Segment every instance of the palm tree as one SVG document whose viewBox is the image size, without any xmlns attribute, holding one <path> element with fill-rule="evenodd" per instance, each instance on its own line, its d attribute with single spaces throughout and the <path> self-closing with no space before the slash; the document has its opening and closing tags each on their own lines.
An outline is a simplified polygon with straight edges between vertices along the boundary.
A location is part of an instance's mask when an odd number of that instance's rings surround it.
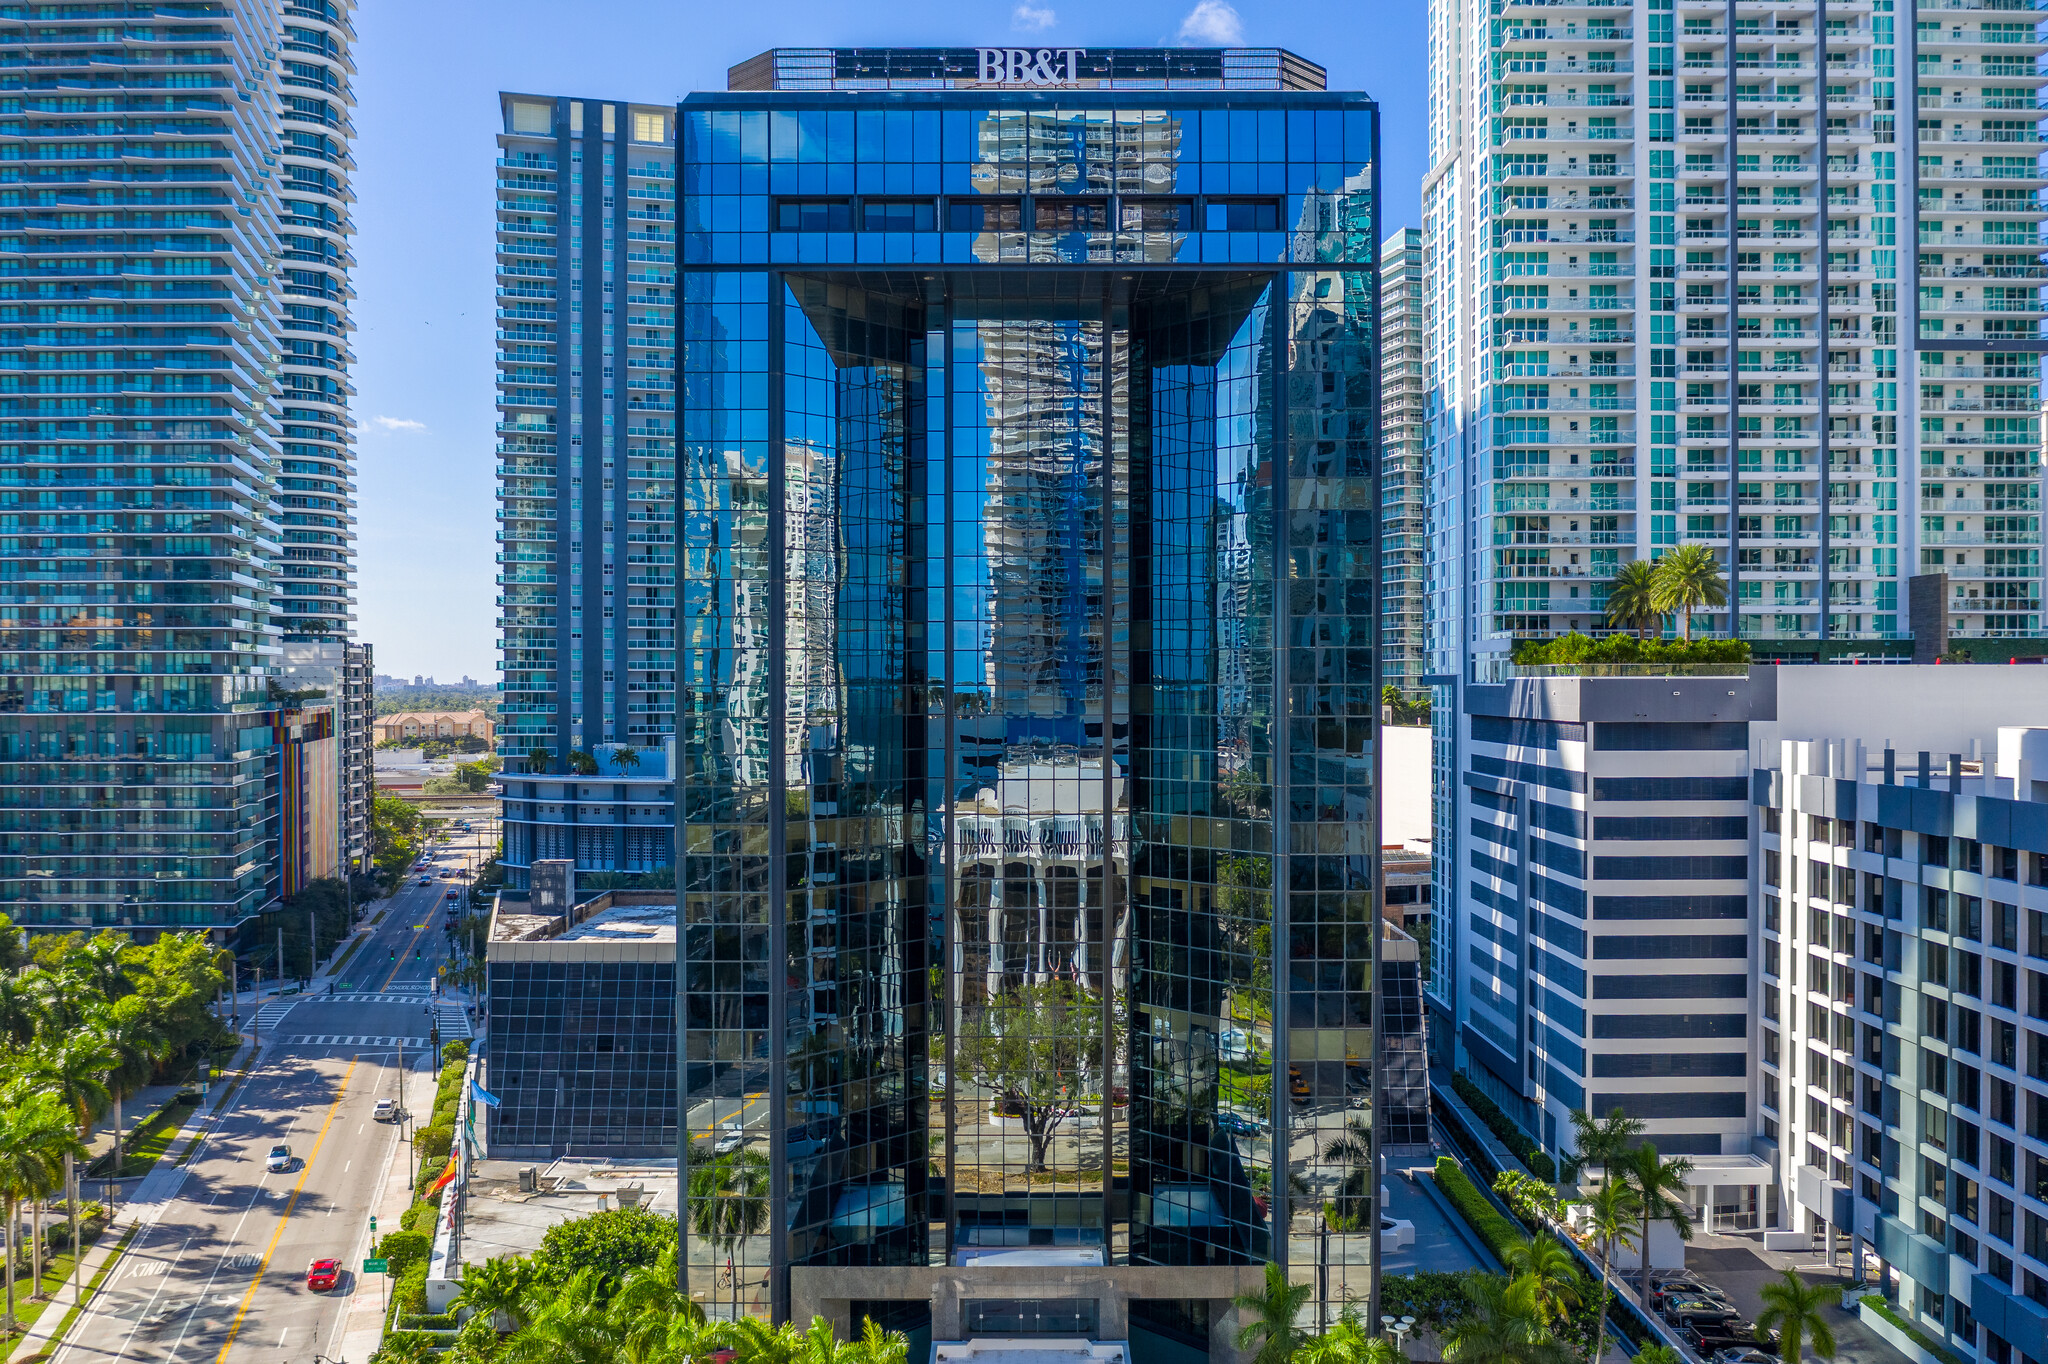
<svg viewBox="0 0 2048 1364">
<path fill-rule="evenodd" d="M 106 1034 L 109 1050 L 117 1062 L 108 1072 L 105 1084 L 112 1100 L 112 1124 L 116 1139 L 112 1176 L 119 1178 L 122 1161 L 122 1102 L 125 1096 L 136 1091 L 150 1079 L 170 1040 L 158 1024 L 143 996 L 129 995 L 95 1015 Z"/>
<path fill-rule="evenodd" d="M 1526 1274 L 1509 1281 L 1494 1275 L 1474 1275 L 1464 1284 L 1470 1310 L 1451 1330 L 1443 1352 L 1447 1364 L 1575 1364 L 1571 1351 L 1553 1336 L 1543 1320 L 1536 1281 Z"/>
<path fill-rule="evenodd" d="M 108 1003 L 124 997 L 134 991 L 133 973 L 121 960 L 130 945 L 116 934 L 104 932 L 77 947 L 65 957 L 63 965 L 64 974 L 95 989 Z"/>
<path fill-rule="evenodd" d="M 768 1198 L 770 1174 L 768 1160 L 757 1151 L 742 1151 L 691 1165 L 688 1191 L 692 1228 L 697 1235 L 722 1246 L 729 1260 L 741 1238 L 764 1232 L 769 1222 Z M 738 1316 L 740 1266 L 736 1262 L 731 1270 L 733 1315 Z"/>
<path fill-rule="evenodd" d="M 41 1017 L 32 988 L 13 976 L 0 976 L 0 1042 L 17 1049 L 33 1040 Z"/>
<path fill-rule="evenodd" d="M 637 770 L 641 764 L 641 759 L 636 749 L 626 745 L 616 745 L 610 751 L 609 760 L 616 770 L 622 774 L 629 770 Z"/>
<path fill-rule="evenodd" d="M 620 1353 L 625 1364 L 693 1364 L 726 1346 L 732 1333 L 725 1322 L 707 1322 L 701 1310 L 691 1303 L 691 1311 L 668 1316 L 648 1315 L 627 1329 Z"/>
<path fill-rule="evenodd" d="M 1682 1241 L 1691 1239 L 1690 1201 L 1686 1193 L 1685 1177 L 1692 1169 L 1690 1162 L 1682 1158 L 1665 1161 L 1660 1158 L 1653 1143 L 1646 1142 L 1627 1153 L 1615 1171 L 1631 1188 L 1637 1198 L 1641 1229 L 1639 1294 L 1646 1307 L 1649 1283 L 1650 1227 L 1653 1222 L 1668 1222 Z"/>
<path fill-rule="evenodd" d="M 490 1258 L 482 1263 L 464 1267 L 453 1308 L 466 1309 L 493 1322 L 501 1315 L 510 1323 L 510 1329 L 518 1330 L 525 1323 L 527 1299 L 534 1279 L 531 1261 L 515 1256 Z"/>
<path fill-rule="evenodd" d="M 686 1315 L 701 1323 L 704 1313 L 680 1287 L 680 1276 L 676 1249 L 671 1251 L 657 1264 L 637 1267 L 628 1272 L 612 1300 L 611 1307 L 623 1326 L 645 1325 L 645 1319 Z"/>
<path fill-rule="evenodd" d="M 1606 618 L 1615 628 L 1633 629 L 1640 640 L 1648 628 L 1658 620 L 1660 613 L 1654 605 L 1653 583 L 1655 571 L 1650 561 L 1634 560 L 1618 566 L 1609 582 L 1606 603 Z"/>
<path fill-rule="evenodd" d="M 103 1078 L 117 1067 L 119 1058 L 103 1028 L 87 1023 L 71 1034 L 47 1045 L 30 1057 L 29 1068 L 32 1082 L 55 1096 L 74 1119 L 81 1149 L 64 1154 L 64 1185 L 69 1209 L 74 1281 L 82 1297 L 82 1277 L 78 1271 L 84 1258 L 79 1238 L 79 1201 L 77 1183 L 77 1159 L 90 1139 L 94 1121 L 111 1099 Z"/>
<path fill-rule="evenodd" d="M 1662 613 L 1680 613 L 1683 639 L 1690 642 L 1690 623 L 1692 612 L 1703 607 L 1724 607 L 1727 601 L 1726 585 L 1717 558 L 1704 545 L 1684 545 L 1665 554 L 1656 562 L 1651 596 L 1653 604 Z"/>
<path fill-rule="evenodd" d="M 68 1115 L 53 1094 L 36 1093 L 0 1105 L 0 1204 L 5 1216 L 5 1324 L 0 1333 L 12 1332 L 15 1325 L 15 1291 L 19 1210 L 21 1201 L 53 1186 L 63 1154 L 79 1146 Z"/>
<path fill-rule="evenodd" d="M 1565 1172 L 1562 1182 L 1576 1183 L 1585 1169 L 1596 1166 L 1605 1171 L 1621 1159 L 1635 1139 L 1644 1131 L 1644 1121 L 1628 1117 L 1617 1105 L 1606 1119 L 1595 1119 L 1583 1110 L 1571 1110 L 1569 1117 L 1574 1133 L 1574 1155 L 1562 1165 Z"/>
<path fill-rule="evenodd" d="M 558 1293 L 535 1313 L 531 1321 L 508 1340 L 501 1358 L 507 1364 L 612 1364 L 620 1344 L 620 1334 L 607 1312 L 610 1278 L 601 1270 L 585 1269 L 578 1271 Z"/>
<path fill-rule="evenodd" d="M 1584 1303 L 1585 1285 L 1573 1255 L 1555 1236 L 1547 1232 L 1538 1232 L 1532 1239 L 1507 1246 L 1502 1257 L 1510 1273 L 1533 1281 L 1538 1309 L 1546 1326 L 1553 1329 Z"/>
<path fill-rule="evenodd" d="M 805 1342 L 793 1323 L 786 1322 L 777 1327 L 757 1317 L 746 1316 L 726 1324 L 728 1339 L 737 1356 L 738 1364 L 797 1364 Z"/>
<path fill-rule="evenodd" d="M 1323 1161 L 1332 1164 L 1343 1163 L 1348 1170 L 1337 1190 L 1332 1225 L 1337 1230 L 1367 1229 L 1368 1200 L 1372 1191 L 1371 1126 L 1366 1120 L 1354 1118 L 1347 1123 L 1342 1135 L 1328 1142 L 1322 1154 Z"/>
<path fill-rule="evenodd" d="M 1250 1364 L 1286 1364 L 1308 1334 L 1297 1325 L 1297 1315 L 1314 1290 L 1312 1283 L 1290 1284 L 1284 1269 L 1269 1261 L 1265 1267 L 1263 1290 L 1237 1296 L 1232 1303 L 1249 1321 L 1237 1332 L 1236 1347 L 1241 1354 L 1256 1349 Z"/>
<path fill-rule="evenodd" d="M 909 1340 L 904 1333 L 884 1330 L 869 1317 L 864 1317 L 860 1338 L 848 1344 L 856 1364 L 907 1364 Z"/>
<path fill-rule="evenodd" d="M 1402 1357 L 1392 1342 L 1383 1337 L 1366 1333 L 1355 1308 L 1348 1308 L 1339 1320 L 1320 1336 L 1312 1337 L 1303 1343 L 1297 1356 L 1297 1364 L 1401 1364 Z"/>
<path fill-rule="evenodd" d="M 526 753 L 527 771 L 531 773 L 545 772 L 553 763 L 553 753 L 545 747 L 536 745 Z"/>
<path fill-rule="evenodd" d="M 1758 1330 L 1778 1330 L 1781 1341 L 1780 1358 L 1787 1364 L 1802 1364 L 1803 1345 L 1810 1340 L 1816 1355 L 1824 1359 L 1832 1359 L 1836 1352 L 1836 1340 L 1821 1309 L 1835 1291 L 1817 1284 L 1809 1285 L 1788 1268 L 1779 1279 L 1764 1283 L 1759 1294 L 1764 1306 L 1755 1319 Z"/>
<path fill-rule="evenodd" d="M 1607 1312 L 1612 1300 L 1611 1260 L 1615 1249 L 1633 1244 L 1639 1213 L 1639 1202 L 1633 1190 L 1618 1178 L 1606 1178 L 1588 1203 L 1583 1226 L 1600 1244 L 1601 1301 L 1594 1338 L 1589 1350 L 1588 1364 L 1598 1364 L 1604 1344 Z"/>
</svg>

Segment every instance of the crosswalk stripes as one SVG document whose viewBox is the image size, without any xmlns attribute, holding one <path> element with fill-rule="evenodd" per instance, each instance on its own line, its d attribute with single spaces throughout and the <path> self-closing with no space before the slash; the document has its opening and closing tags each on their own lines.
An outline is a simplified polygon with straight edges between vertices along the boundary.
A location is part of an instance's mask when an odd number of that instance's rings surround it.
<svg viewBox="0 0 2048 1364">
<path fill-rule="evenodd" d="M 276 1001 L 263 1004 L 259 1007 L 254 1024 L 260 1032 L 270 1032 L 273 1028 L 302 1001 L 296 1000 Z"/>
<path fill-rule="evenodd" d="M 392 992 L 341 992 L 331 996 L 321 995 L 309 996 L 303 1002 L 307 1004 L 331 1004 L 335 1005 L 376 1003 L 416 1005 L 422 1002 L 422 996 L 415 994 L 403 994 Z"/>
<path fill-rule="evenodd" d="M 469 1022 L 466 1007 L 461 1004 L 443 1004 L 438 1008 L 440 1036 L 443 1042 L 471 1039 L 474 1034 Z"/>
<path fill-rule="evenodd" d="M 402 1044 L 409 1046 L 424 1046 L 428 1040 L 425 1036 L 324 1035 L 295 1035 L 282 1040 L 295 1045 L 308 1046 L 341 1046 L 394 1048 Z"/>
</svg>

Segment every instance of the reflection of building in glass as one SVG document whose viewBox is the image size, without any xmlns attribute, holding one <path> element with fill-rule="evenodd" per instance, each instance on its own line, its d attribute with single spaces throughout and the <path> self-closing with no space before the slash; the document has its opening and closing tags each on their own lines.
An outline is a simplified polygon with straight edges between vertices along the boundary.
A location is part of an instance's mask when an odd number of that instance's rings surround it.
<svg viewBox="0 0 2048 1364">
<path fill-rule="evenodd" d="M 757 1233 L 685 1240 L 690 1292 L 711 1311 L 783 1315 L 814 1299 L 908 1319 L 1078 1321 L 1066 1311 L 945 1312 L 943 1288 L 890 1304 L 832 1286 L 840 1269 L 1050 1263 L 1096 1267 L 1109 1298 L 1095 1326 L 1206 1340 L 1209 1309 L 1276 1259 L 1334 1305 L 1370 1297 L 1377 1187 L 1354 1131 L 1371 1129 L 1377 929 L 1374 116 L 1370 102 L 1292 78 L 1217 96 L 1179 89 L 893 94 L 887 106 L 795 91 L 694 96 L 681 109 L 680 572 L 677 741 L 682 1109 L 699 1202 L 762 1190 L 777 1215 Z M 1412 959 L 1391 1028 L 1421 1046 Z"/>
</svg>

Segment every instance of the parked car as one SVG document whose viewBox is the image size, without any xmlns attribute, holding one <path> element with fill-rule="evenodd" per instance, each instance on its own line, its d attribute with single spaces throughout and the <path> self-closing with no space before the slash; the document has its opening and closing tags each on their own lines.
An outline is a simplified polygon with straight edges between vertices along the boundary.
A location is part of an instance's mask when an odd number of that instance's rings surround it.
<svg viewBox="0 0 2048 1364">
<path fill-rule="evenodd" d="M 335 1288 L 339 1281 L 341 1272 L 340 1261 L 332 1258 L 315 1259 L 308 1268 L 306 1283 L 311 1291 L 326 1291 Z"/>
<path fill-rule="evenodd" d="M 1312 1093 L 1311 1086 L 1303 1075 L 1299 1066 L 1289 1065 L 1289 1090 L 1291 1101 L 1298 1105 L 1305 1105 L 1309 1103 Z"/>
<path fill-rule="evenodd" d="M 1667 1299 L 1662 1312 L 1668 1322 L 1680 1327 L 1702 1323 L 1720 1323 L 1735 1321 L 1740 1315 L 1732 1305 L 1716 1299 L 1699 1296 L 1674 1296 Z"/>
<path fill-rule="evenodd" d="M 1719 1349 L 1713 1356 L 1713 1364 L 1777 1364 L 1776 1358 L 1753 1345 L 1737 1345 Z"/>
<path fill-rule="evenodd" d="M 1397 1252 L 1414 1246 L 1416 1238 L 1414 1223 L 1407 1219 L 1381 1217 L 1380 1226 L 1380 1248 L 1383 1253 Z"/>
<path fill-rule="evenodd" d="M 266 1172 L 285 1172 L 293 1167 L 293 1155 L 288 1144 L 279 1143 L 270 1148 L 266 1161 Z"/>
<path fill-rule="evenodd" d="M 1263 1134 L 1263 1126 L 1255 1119 L 1234 1111 L 1223 1111 L 1216 1116 L 1216 1125 L 1219 1130 L 1239 1137 L 1254 1137 Z"/>
</svg>

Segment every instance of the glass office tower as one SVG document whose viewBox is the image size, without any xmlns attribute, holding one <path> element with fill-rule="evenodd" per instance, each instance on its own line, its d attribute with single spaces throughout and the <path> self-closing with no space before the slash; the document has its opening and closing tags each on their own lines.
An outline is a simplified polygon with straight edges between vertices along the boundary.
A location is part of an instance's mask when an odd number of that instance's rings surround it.
<svg viewBox="0 0 2048 1364">
<path fill-rule="evenodd" d="M 367 849 L 342 812 L 367 800 L 366 750 L 338 735 L 369 717 L 345 697 L 348 673 L 367 664 L 351 650 L 354 500 L 349 367 L 353 4 L 298 0 L 285 7 L 161 6 L 0 8 L 5 74 L 0 76 L 0 909 L 26 928 L 229 929 Z"/>
<path fill-rule="evenodd" d="M 1320 70 L 1278 50 L 998 52 L 780 50 L 735 68 L 731 93 L 691 95 L 680 108 L 678 872 L 685 1119 L 697 1198 L 761 1191 L 771 1211 L 758 1231 L 688 1239 L 690 1290 L 714 1313 L 786 1314 L 792 1267 L 960 1265 L 1036 1247 L 1107 1267 L 1283 1264 L 1334 1303 L 1368 1295 L 1377 841 L 1377 121 L 1367 96 L 1323 91 Z M 1014 1327 L 1003 1310 L 962 1319 L 968 1334 Z"/>
</svg>

